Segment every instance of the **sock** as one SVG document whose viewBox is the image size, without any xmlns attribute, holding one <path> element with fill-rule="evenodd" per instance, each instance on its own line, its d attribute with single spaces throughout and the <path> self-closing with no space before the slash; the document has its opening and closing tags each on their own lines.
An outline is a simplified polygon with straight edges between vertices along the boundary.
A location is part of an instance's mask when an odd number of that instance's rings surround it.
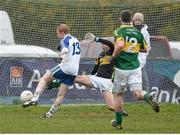
<svg viewBox="0 0 180 135">
<path fill-rule="evenodd" d="M 58 110 L 58 107 L 53 105 L 52 105 L 49 111 L 49 112 L 53 114 L 54 113 Z"/>
<path fill-rule="evenodd" d="M 33 98 L 32 97 L 31 101 L 38 101 L 40 94 L 40 92 L 39 91 L 35 91 Z"/>
<path fill-rule="evenodd" d="M 116 120 L 117 124 L 122 124 L 122 114 L 124 113 L 120 112 L 115 112 Z"/>
<path fill-rule="evenodd" d="M 146 101 L 147 102 L 150 96 L 147 92 L 144 96 L 144 101 Z"/>
</svg>

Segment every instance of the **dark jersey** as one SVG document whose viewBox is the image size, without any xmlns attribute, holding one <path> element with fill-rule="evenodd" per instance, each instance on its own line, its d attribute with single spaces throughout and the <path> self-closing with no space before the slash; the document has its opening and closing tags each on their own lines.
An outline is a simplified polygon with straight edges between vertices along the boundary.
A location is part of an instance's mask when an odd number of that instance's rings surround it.
<svg viewBox="0 0 180 135">
<path fill-rule="evenodd" d="M 113 71 L 113 67 L 115 66 L 111 63 L 110 62 L 111 57 L 112 59 L 112 54 L 114 50 L 114 44 L 111 42 L 105 39 L 101 39 L 101 38 L 96 42 L 100 42 L 110 47 L 109 51 L 105 52 L 101 52 L 99 56 L 96 60 L 93 70 L 91 72 L 92 75 L 96 74 L 96 76 L 104 78 L 111 79 Z"/>
</svg>

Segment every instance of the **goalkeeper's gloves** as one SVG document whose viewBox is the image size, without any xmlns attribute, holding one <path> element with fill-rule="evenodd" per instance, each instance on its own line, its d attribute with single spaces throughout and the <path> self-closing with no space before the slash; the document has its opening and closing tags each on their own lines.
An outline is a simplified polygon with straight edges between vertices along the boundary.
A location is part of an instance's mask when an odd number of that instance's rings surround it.
<svg viewBox="0 0 180 135">
<path fill-rule="evenodd" d="M 84 40 L 87 41 L 91 42 L 95 41 L 96 36 L 91 33 L 87 33 L 86 35 L 85 33 Z"/>
<path fill-rule="evenodd" d="M 99 40 L 100 38 L 95 36 L 95 35 L 91 33 L 87 33 L 87 35 L 86 33 L 84 37 L 85 41 L 93 42 L 94 41 L 99 42 Z"/>
</svg>

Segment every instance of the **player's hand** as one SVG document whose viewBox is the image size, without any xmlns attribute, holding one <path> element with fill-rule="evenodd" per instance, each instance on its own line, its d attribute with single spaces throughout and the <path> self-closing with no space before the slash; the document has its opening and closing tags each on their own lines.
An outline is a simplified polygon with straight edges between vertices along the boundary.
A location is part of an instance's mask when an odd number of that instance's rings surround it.
<svg viewBox="0 0 180 135">
<path fill-rule="evenodd" d="M 62 47 L 59 45 L 58 44 L 57 50 L 60 51 L 62 50 Z"/>
<path fill-rule="evenodd" d="M 109 60 L 109 61 L 111 64 L 115 64 L 115 58 L 113 57 L 112 56 Z"/>
<path fill-rule="evenodd" d="M 60 57 L 55 60 L 55 61 L 59 63 L 61 63 L 62 60 L 64 60 Z"/>
<path fill-rule="evenodd" d="M 91 33 L 87 33 L 86 35 L 85 33 L 84 40 L 90 42 L 96 41 L 95 40 L 96 36 Z"/>
</svg>

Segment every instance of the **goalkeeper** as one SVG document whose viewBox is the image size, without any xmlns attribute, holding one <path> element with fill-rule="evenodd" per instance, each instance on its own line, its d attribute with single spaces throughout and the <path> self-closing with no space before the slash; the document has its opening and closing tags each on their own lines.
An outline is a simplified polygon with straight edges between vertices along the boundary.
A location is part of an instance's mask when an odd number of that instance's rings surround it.
<svg viewBox="0 0 180 135">
<path fill-rule="evenodd" d="M 98 42 L 102 43 L 102 50 L 103 50 L 99 55 L 99 56 L 96 60 L 95 64 L 90 74 L 91 75 L 77 75 L 74 81 L 76 83 L 87 86 L 87 87 L 99 89 L 109 109 L 109 110 L 114 111 L 114 95 L 112 94 L 113 84 L 111 80 L 112 75 L 113 71 L 114 64 L 110 63 L 110 59 L 112 58 L 112 54 L 114 50 L 114 45 L 111 41 L 101 38 L 97 37 L 91 33 L 89 33 L 85 35 L 85 40 L 91 42 Z M 60 83 L 60 81 L 58 80 L 53 81 L 48 87 L 50 89 L 52 89 L 54 87 L 59 87 Z M 125 116 L 129 115 L 128 114 L 124 109 L 123 114 Z M 49 113 L 48 111 L 47 115 Z M 51 111 L 50 109 L 49 111 Z"/>
<path fill-rule="evenodd" d="M 102 43 L 102 50 L 104 50 L 100 53 L 98 58 L 96 58 L 96 61 L 94 66 L 90 74 L 91 75 L 77 75 L 75 79 L 75 83 L 78 83 L 87 86 L 87 87 L 99 89 L 107 105 L 110 110 L 114 111 L 114 97 L 112 93 L 113 85 L 113 84 L 111 81 L 113 70 L 114 65 L 110 63 L 109 59 L 110 60 L 111 59 L 113 51 L 114 51 L 114 44 L 108 40 L 97 37 L 90 33 L 89 33 L 85 35 L 85 40 L 94 41 Z"/>
</svg>

